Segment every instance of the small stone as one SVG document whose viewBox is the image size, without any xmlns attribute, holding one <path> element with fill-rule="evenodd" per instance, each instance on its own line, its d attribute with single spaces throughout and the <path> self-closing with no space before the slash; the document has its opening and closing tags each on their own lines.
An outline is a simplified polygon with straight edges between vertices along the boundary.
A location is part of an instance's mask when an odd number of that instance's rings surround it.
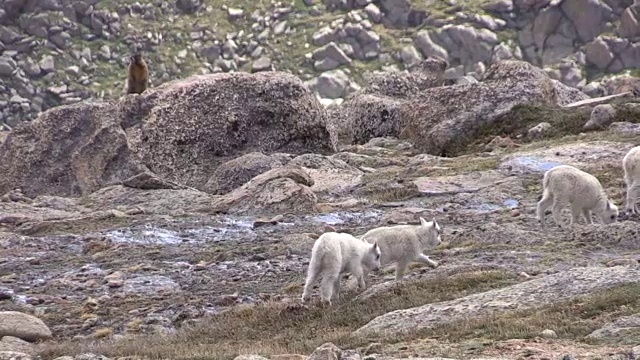
<svg viewBox="0 0 640 360">
<path fill-rule="evenodd" d="M 243 16 L 244 12 L 242 9 L 232 8 L 227 9 L 228 13 L 229 19 L 234 20 L 241 18 Z"/>
<path fill-rule="evenodd" d="M 104 280 L 107 282 L 107 286 L 111 288 L 115 288 L 122 287 L 124 283 L 124 276 L 122 272 L 118 271 L 115 272 L 109 275 L 105 276 Z"/>
<path fill-rule="evenodd" d="M 594 107 L 591 113 L 591 116 L 589 120 L 584 126 L 584 130 L 596 130 L 603 129 L 610 125 L 613 121 L 616 115 L 616 111 L 611 104 L 601 104 Z"/>
<path fill-rule="evenodd" d="M 554 339 L 558 337 L 555 331 L 548 329 L 544 329 L 541 334 L 543 338 L 550 339 Z"/>
<path fill-rule="evenodd" d="M 514 209 L 512 210 L 511 211 L 511 217 L 516 217 L 520 216 L 520 211 L 518 209 Z"/>
<path fill-rule="evenodd" d="M 524 272 L 522 272 L 518 274 L 520 275 L 518 276 L 528 279 L 532 277 L 528 274 L 529 273 Z"/>
<path fill-rule="evenodd" d="M 266 56 L 262 56 L 254 61 L 252 64 L 251 69 L 252 72 L 259 72 L 273 70 L 272 60 L 270 58 Z"/>
<path fill-rule="evenodd" d="M 528 130 L 527 135 L 528 138 L 533 139 L 537 139 L 542 138 L 545 133 L 549 131 L 552 127 L 551 123 L 546 122 L 542 122 Z"/>
</svg>

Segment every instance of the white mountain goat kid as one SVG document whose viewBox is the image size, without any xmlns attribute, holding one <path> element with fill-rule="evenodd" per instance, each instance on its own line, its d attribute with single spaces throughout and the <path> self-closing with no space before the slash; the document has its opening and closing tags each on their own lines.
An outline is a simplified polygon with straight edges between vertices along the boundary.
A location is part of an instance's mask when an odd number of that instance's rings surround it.
<svg viewBox="0 0 640 360">
<path fill-rule="evenodd" d="M 402 280 L 408 266 L 412 262 L 424 263 L 433 268 L 437 267 L 438 263 L 422 253 L 423 251 L 433 249 L 441 243 L 441 235 L 442 231 L 440 226 L 435 220 L 428 222 L 424 219 L 420 217 L 420 225 L 401 225 L 381 227 L 373 229 L 364 234 L 361 239 L 369 243 L 377 243 L 381 251 L 381 267 L 393 263 L 397 264 L 395 269 L 396 280 Z"/>
<path fill-rule="evenodd" d="M 561 227 L 565 227 L 561 217 L 561 210 L 569 204 L 572 215 L 569 225 L 576 223 L 582 214 L 588 224 L 592 224 L 591 211 L 605 224 L 616 222 L 618 215 L 618 208 L 608 198 L 600 182 L 595 176 L 569 165 L 561 165 L 548 170 L 543 177 L 543 195 L 537 206 L 537 219 L 544 228 L 544 215 L 547 208 L 552 207 L 552 212 L 555 223 Z"/>
<path fill-rule="evenodd" d="M 636 146 L 629 151 L 623 158 L 624 179 L 626 184 L 626 203 L 625 210 L 635 214 L 639 213 L 638 205 L 638 198 L 640 194 L 640 146 Z"/>
<path fill-rule="evenodd" d="M 307 302 L 310 298 L 312 287 L 317 280 L 321 278 L 320 292 L 322 302 L 328 302 L 331 306 L 331 301 L 339 298 L 341 276 L 346 273 L 351 273 L 357 278 L 359 287 L 363 290 L 367 287 L 363 276 L 370 271 L 378 271 L 380 267 L 381 250 L 376 243 L 369 244 L 349 234 L 332 232 L 327 232 L 320 236 L 314 244 L 302 297 L 302 302 Z"/>
</svg>

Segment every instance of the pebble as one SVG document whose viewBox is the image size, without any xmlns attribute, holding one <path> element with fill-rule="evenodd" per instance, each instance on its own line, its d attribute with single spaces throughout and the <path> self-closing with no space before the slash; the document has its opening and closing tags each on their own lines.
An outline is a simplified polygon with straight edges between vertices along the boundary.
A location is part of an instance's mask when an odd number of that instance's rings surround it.
<svg viewBox="0 0 640 360">
<path fill-rule="evenodd" d="M 558 337 L 555 331 L 548 329 L 544 329 L 541 334 L 543 338 L 550 339 L 554 339 Z"/>
</svg>

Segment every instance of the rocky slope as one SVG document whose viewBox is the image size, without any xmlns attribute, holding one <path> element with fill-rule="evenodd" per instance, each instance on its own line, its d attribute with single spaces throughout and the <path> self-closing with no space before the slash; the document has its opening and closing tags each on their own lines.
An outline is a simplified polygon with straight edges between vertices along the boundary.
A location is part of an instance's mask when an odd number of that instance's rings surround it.
<svg viewBox="0 0 640 360">
<path fill-rule="evenodd" d="M 544 68 L 547 73 L 569 86 L 582 89 L 591 96 L 610 94 L 625 90 L 633 79 L 606 80 L 601 77 L 638 68 L 639 36 L 638 5 L 631 0 L 478 0 L 466 1 L 444 0 L 312 0 L 235 2 L 231 0 L 124 1 L 88 0 L 4 0 L 0 17 L 0 127 L 13 128 L 21 121 L 33 119 L 39 112 L 61 104 L 71 104 L 86 99 L 114 99 L 122 95 L 128 54 L 134 49 L 141 49 L 150 66 L 152 86 L 192 75 L 220 72 L 281 70 L 297 74 L 327 104 L 337 103 L 364 85 L 372 70 L 400 70 L 417 65 L 425 58 L 438 56 L 448 61 L 447 79 L 466 82 L 481 79 L 489 66 L 499 59 L 523 59 Z"/>
</svg>

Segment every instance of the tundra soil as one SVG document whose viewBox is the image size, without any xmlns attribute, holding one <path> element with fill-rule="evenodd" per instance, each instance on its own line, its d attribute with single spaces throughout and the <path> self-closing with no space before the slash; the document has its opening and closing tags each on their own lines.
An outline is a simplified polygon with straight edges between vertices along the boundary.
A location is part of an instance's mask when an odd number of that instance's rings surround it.
<svg viewBox="0 0 640 360">
<path fill-rule="evenodd" d="M 267 356 L 282 353 L 310 354 L 318 345 L 330 340 L 343 349 L 354 348 L 377 353 L 378 358 L 417 356 L 465 357 L 474 356 L 539 359 L 571 354 L 576 359 L 599 358 L 628 353 L 631 345 L 617 339 L 588 340 L 585 336 L 621 316 L 640 313 L 638 297 L 628 295 L 638 287 L 606 289 L 559 305 L 535 304 L 543 309 L 464 322 L 457 320 L 422 333 L 362 339 L 349 334 L 388 311 L 454 299 L 585 266 L 624 266 L 637 268 L 640 261 L 637 218 L 622 216 L 619 222 L 608 226 L 579 223 L 572 229 L 559 229 L 547 214 L 545 229 L 541 229 L 534 216 L 543 174 L 553 163 L 569 163 L 598 175 L 616 204 L 623 208 L 622 155 L 634 145 L 632 140 L 600 132 L 598 141 L 585 137 L 567 138 L 553 144 L 544 142 L 447 159 L 411 153 L 406 144 L 394 140 L 343 149 L 342 159 L 368 161 L 367 166 L 353 167 L 361 175 L 340 177 L 340 173 L 316 172 L 315 182 L 322 185 L 321 214 L 284 214 L 273 222 L 255 223 L 263 218 L 200 214 L 187 210 L 168 215 L 114 212 L 111 216 L 83 216 L 60 222 L 31 220 L 28 227 L 18 221 L 0 220 L 0 310 L 19 310 L 37 315 L 53 330 L 54 340 L 40 347 L 45 359 L 90 350 L 110 356 L 140 355 L 152 358 L 192 359 L 199 358 L 231 358 L 240 353 L 256 353 Z M 392 285 L 393 269 L 370 275 L 364 301 L 354 304 L 355 292 L 347 289 L 334 309 L 319 309 L 315 303 L 301 307 L 299 300 L 312 244 L 322 232 L 333 229 L 359 235 L 382 224 L 419 223 L 419 217 L 440 222 L 444 229 L 443 244 L 427 255 L 441 264 L 437 269 L 414 265 L 403 284 Z M 87 199 L 58 200 L 32 206 L 0 201 L 0 213 L 20 213 L 33 220 L 40 212 L 63 212 Z M 540 339 L 544 329 L 556 330 L 559 340 Z M 146 336 L 149 341 L 136 344 L 134 339 Z M 158 355 L 162 346 L 173 354 Z M 171 334 L 172 338 L 158 340 L 161 334 Z M 344 278 L 343 286 L 349 288 L 353 283 Z M 565 290 L 570 295 L 573 290 L 569 281 Z M 188 336 L 197 330 L 203 338 Z M 265 315 L 265 309 L 274 309 L 275 314 Z M 257 341 L 258 335 L 271 341 Z"/>
</svg>

